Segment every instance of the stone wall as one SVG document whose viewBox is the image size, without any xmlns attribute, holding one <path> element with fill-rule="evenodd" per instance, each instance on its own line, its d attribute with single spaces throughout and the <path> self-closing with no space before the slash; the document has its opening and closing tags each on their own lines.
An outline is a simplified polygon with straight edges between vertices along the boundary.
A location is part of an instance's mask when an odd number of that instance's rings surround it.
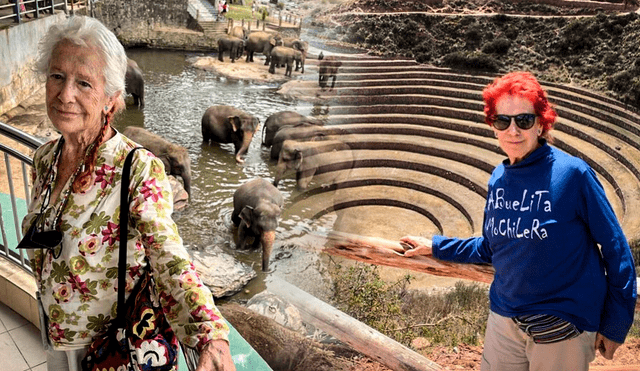
<svg viewBox="0 0 640 371">
<path fill-rule="evenodd" d="M 105 0 L 95 3 L 95 17 L 100 20 L 117 35 L 121 42 L 127 47 L 139 45 L 146 45 L 151 46 L 164 44 L 159 34 L 154 33 L 159 29 L 180 28 L 185 29 L 189 22 L 190 16 L 187 11 L 188 0 L 156 0 L 152 1 L 132 0 Z"/>
<path fill-rule="evenodd" d="M 12 109 L 31 95 L 42 83 L 34 69 L 34 63 L 37 53 L 38 42 L 50 25 L 65 18 L 64 12 L 0 30 L 0 76 L 0 116 Z"/>
</svg>

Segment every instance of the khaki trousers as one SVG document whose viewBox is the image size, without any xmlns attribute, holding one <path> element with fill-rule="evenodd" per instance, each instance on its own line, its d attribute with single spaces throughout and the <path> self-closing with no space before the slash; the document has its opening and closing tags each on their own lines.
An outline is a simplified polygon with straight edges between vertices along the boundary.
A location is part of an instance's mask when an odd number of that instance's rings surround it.
<svg viewBox="0 0 640 371">
<path fill-rule="evenodd" d="M 590 362 L 595 359 L 595 344 L 596 332 L 583 332 L 579 337 L 550 344 L 537 344 L 513 322 L 511 318 L 501 316 L 491 311 L 488 318 L 483 355 L 480 371 L 588 371 Z"/>
</svg>

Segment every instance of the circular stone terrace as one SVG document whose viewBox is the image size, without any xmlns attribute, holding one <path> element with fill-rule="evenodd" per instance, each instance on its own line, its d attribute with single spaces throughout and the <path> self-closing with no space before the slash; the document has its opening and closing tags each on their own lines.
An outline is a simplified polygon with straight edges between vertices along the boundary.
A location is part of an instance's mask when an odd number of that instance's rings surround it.
<svg viewBox="0 0 640 371">
<path fill-rule="evenodd" d="M 291 81 L 281 90 L 314 102 L 313 114 L 325 118 L 324 134 L 348 144 L 351 153 L 335 150 L 325 151 L 312 186 L 292 197 L 288 209 L 314 219 L 335 212 L 334 230 L 369 236 L 397 239 L 408 234 L 428 236 L 438 234 L 462 237 L 481 234 L 488 179 L 494 167 L 506 157 L 499 147 L 491 129 L 484 122 L 482 90 L 496 75 L 462 72 L 422 65 L 410 60 L 385 60 L 364 55 L 335 57 L 342 61 L 334 89 L 318 89 L 317 60 L 311 55 L 307 61 L 308 70 L 305 81 Z M 640 112 L 617 101 L 577 87 L 542 82 L 559 116 L 552 134 L 555 146 L 586 161 L 596 172 L 629 240 L 637 239 L 640 230 L 638 212 L 640 204 Z"/>
</svg>

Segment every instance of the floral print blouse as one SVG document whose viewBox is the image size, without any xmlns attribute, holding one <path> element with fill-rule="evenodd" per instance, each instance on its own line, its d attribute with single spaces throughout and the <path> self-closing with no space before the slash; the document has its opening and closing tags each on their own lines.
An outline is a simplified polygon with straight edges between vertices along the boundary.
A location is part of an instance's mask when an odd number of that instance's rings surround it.
<svg viewBox="0 0 640 371">
<path fill-rule="evenodd" d="M 60 206 L 64 206 L 61 216 L 61 230 L 63 234 L 61 255 L 56 260 L 49 250 L 27 249 L 48 320 L 48 335 L 53 348 L 57 350 L 70 350 L 88 345 L 93 337 L 102 331 L 111 319 L 116 316 L 120 196 L 122 169 L 126 155 L 136 144 L 121 134 L 117 134 L 100 146 L 91 182 L 87 182 L 79 193 L 69 192 L 66 205 L 63 200 L 70 186 L 70 179 L 53 206 L 49 205 L 43 213 L 49 229 Z M 201 350 L 208 341 L 227 338 L 229 329 L 215 305 L 211 293 L 198 276 L 171 217 L 173 206 L 171 189 L 161 161 L 145 150 L 138 150 L 134 155 L 131 171 L 130 198 L 130 217 L 127 247 L 127 298 L 149 261 L 155 278 L 157 293 L 171 327 L 183 344 Z M 34 154 L 33 191 L 27 215 L 23 222 L 23 231 L 27 230 L 41 209 L 47 185 L 54 188 L 55 184 L 46 185 L 50 168 L 57 175 L 58 164 L 53 164 L 59 140 L 54 140 L 40 147 Z"/>
</svg>

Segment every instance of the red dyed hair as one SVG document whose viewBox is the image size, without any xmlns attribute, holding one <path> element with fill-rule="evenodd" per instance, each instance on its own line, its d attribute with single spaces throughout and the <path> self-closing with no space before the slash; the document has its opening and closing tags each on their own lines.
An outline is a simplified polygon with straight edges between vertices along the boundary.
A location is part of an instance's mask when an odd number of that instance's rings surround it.
<svg viewBox="0 0 640 371">
<path fill-rule="evenodd" d="M 557 114 L 548 101 L 546 92 L 532 74 L 528 72 L 513 72 L 496 79 L 483 90 L 483 99 L 485 103 L 484 114 L 485 112 L 485 122 L 492 127 L 492 118 L 496 113 L 496 102 L 505 95 L 509 95 L 518 96 L 528 100 L 532 103 L 536 114 L 543 129 L 542 136 L 548 138 L 547 133 L 553 129 Z"/>
</svg>

